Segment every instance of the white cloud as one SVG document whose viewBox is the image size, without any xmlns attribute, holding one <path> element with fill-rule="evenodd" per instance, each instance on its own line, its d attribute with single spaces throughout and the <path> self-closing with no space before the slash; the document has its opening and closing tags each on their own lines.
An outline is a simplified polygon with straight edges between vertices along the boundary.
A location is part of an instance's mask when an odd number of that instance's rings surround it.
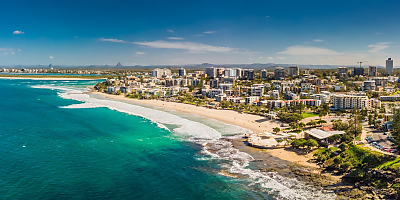
<svg viewBox="0 0 400 200">
<path fill-rule="evenodd" d="M 22 49 L 18 49 L 19 53 L 21 50 Z"/>
<path fill-rule="evenodd" d="M 268 57 L 268 59 L 273 60 L 271 59 L 275 59 L 272 57 Z"/>
<path fill-rule="evenodd" d="M 168 39 L 173 40 L 183 40 L 185 38 L 177 37 L 168 37 Z"/>
<path fill-rule="evenodd" d="M 14 55 L 16 53 L 13 52 L 10 54 Z"/>
<path fill-rule="evenodd" d="M 51 59 L 53 59 L 53 56 L 48 57 Z"/>
<path fill-rule="evenodd" d="M 136 52 L 137 55 L 144 55 L 146 53 L 144 52 Z"/>
<path fill-rule="evenodd" d="M 292 46 L 287 48 L 285 49 L 287 50 L 280 52 L 276 53 L 278 54 L 297 55 L 338 55 L 343 54 L 329 49 L 316 47 L 310 46 Z"/>
<path fill-rule="evenodd" d="M 271 16 L 266 16 L 266 18 L 269 18 Z"/>
<path fill-rule="evenodd" d="M 373 48 L 368 51 L 372 53 L 388 48 L 390 46 L 387 44 L 391 44 L 388 42 L 382 42 L 372 45 L 368 45 L 369 48 Z"/>
<path fill-rule="evenodd" d="M 206 34 L 211 34 L 216 32 L 214 31 L 206 31 L 202 33 Z"/>
<path fill-rule="evenodd" d="M 5 50 L 5 48 L 0 48 L 0 52 L 1 51 Z"/>
<path fill-rule="evenodd" d="M 323 40 L 319 39 L 315 39 L 312 41 L 317 42 L 323 42 Z"/>
<path fill-rule="evenodd" d="M 259 57 L 261 59 L 264 57 Z"/>
<path fill-rule="evenodd" d="M 168 32 L 173 33 L 175 32 L 172 30 L 167 30 Z"/>
<path fill-rule="evenodd" d="M 286 58 L 282 57 L 277 57 L 277 59 L 282 59 L 282 60 Z"/>
<path fill-rule="evenodd" d="M 126 41 L 117 39 L 107 38 L 101 38 L 100 41 L 113 42 L 126 43 Z"/>
<path fill-rule="evenodd" d="M 150 42 L 132 42 L 135 44 L 146 46 L 154 48 L 175 49 L 180 49 L 187 50 L 191 52 L 231 52 L 235 50 L 235 48 L 216 46 L 208 45 L 199 43 L 189 42 L 181 42 L 161 41 L 154 41 Z"/>
<path fill-rule="evenodd" d="M 17 30 L 13 32 L 14 36 L 16 34 L 24 34 L 24 32 Z"/>
</svg>

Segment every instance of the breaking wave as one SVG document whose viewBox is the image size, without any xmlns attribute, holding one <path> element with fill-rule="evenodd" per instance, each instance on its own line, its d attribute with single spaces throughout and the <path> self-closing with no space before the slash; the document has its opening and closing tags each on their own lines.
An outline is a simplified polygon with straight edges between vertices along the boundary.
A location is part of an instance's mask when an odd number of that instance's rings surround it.
<svg viewBox="0 0 400 200">
<path fill-rule="evenodd" d="M 231 142 L 221 139 L 221 134 L 216 130 L 208 126 L 198 122 L 189 120 L 167 112 L 117 101 L 100 99 L 95 98 L 83 93 L 85 91 L 69 87 L 59 87 L 51 85 L 39 85 L 30 87 L 36 88 L 40 88 L 63 91 L 58 93 L 59 97 L 80 101 L 84 103 L 59 107 L 67 109 L 90 108 L 106 107 L 110 109 L 129 114 L 143 117 L 157 123 L 159 127 L 169 130 L 164 124 L 169 124 L 178 126 L 172 130 L 180 134 L 191 136 L 185 139 L 203 145 L 202 153 L 203 157 L 198 157 L 199 160 L 206 160 L 219 159 L 229 161 L 219 165 L 222 169 L 229 173 L 220 175 L 231 176 L 228 174 L 239 174 L 245 178 L 249 182 L 248 187 L 255 186 L 262 188 L 264 192 L 276 199 L 297 199 L 301 200 L 306 199 L 335 199 L 335 194 L 317 187 L 313 187 L 294 179 L 284 177 L 275 172 L 262 172 L 258 170 L 249 169 L 249 163 L 255 159 L 252 156 L 233 147 Z M 238 130 L 245 131 L 249 131 L 240 127 Z"/>
</svg>

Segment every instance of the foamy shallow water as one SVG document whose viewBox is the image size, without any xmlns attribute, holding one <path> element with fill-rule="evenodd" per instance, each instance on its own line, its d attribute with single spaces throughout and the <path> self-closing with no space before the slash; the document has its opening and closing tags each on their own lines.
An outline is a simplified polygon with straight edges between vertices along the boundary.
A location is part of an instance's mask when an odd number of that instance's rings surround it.
<svg viewBox="0 0 400 200">
<path fill-rule="evenodd" d="M 248 169 L 249 162 L 255 160 L 248 154 L 235 149 L 229 141 L 219 139 L 222 137 L 220 132 L 202 123 L 184 118 L 177 115 L 155 109 L 150 108 L 113 100 L 95 98 L 83 93 L 83 90 L 69 87 L 63 87 L 51 85 L 41 85 L 31 86 L 34 88 L 41 88 L 45 89 L 58 90 L 60 98 L 73 99 L 84 103 L 70 105 L 61 107 L 65 109 L 76 109 L 89 108 L 106 107 L 110 109 L 129 114 L 143 117 L 157 123 L 159 127 L 164 128 L 175 133 L 187 136 L 186 140 L 203 145 L 202 153 L 204 157 L 199 158 L 200 160 L 211 159 L 220 159 L 230 161 L 220 165 L 222 169 L 225 169 L 228 173 L 245 175 L 249 182 L 249 186 L 257 186 L 265 189 L 265 192 L 277 199 L 335 199 L 335 195 L 331 192 L 318 188 L 307 185 L 295 179 L 286 178 L 274 172 L 263 172 L 256 170 Z M 207 148 L 208 144 L 217 147 L 217 151 L 210 152 Z M 173 125 L 177 126 L 173 130 L 169 130 L 165 125 Z M 247 131 L 245 128 L 239 131 Z"/>
</svg>

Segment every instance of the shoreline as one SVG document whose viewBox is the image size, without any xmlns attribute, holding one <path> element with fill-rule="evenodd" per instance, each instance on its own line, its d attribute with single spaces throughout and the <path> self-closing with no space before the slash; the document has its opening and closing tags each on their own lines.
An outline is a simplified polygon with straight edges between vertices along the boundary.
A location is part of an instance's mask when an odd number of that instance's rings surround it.
<svg viewBox="0 0 400 200">
<path fill-rule="evenodd" d="M 93 88 L 89 88 L 92 90 L 90 93 L 102 96 L 109 99 L 116 100 L 124 101 L 161 108 L 164 108 L 186 113 L 193 114 L 205 117 L 214 119 L 225 123 L 242 127 L 254 132 L 272 132 L 272 129 L 276 127 L 280 127 L 281 123 L 277 120 L 269 120 L 264 117 L 250 114 L 243 113 L 241 114 L 235 111 L 227 110 L 223 110 L 211 109 L 199 106 L 187 104 L 172 102 L 166 102 L 158 100 L 141 100 L 129 98 L 121 95 L 115 95 L 98 92 L 93 90 Z M 320 171 L 321 168 L 315 163 L 308 162 L 310 158 L 310 154 L 304 156 L 288 150 L 284 148 L 279 148 L 277 149 L 258 149 L 261 151 L 285 161 L 311 168 L 315 171 Z M 245 146 L 248 148 L 252 148 L 253 147 Z"/>
<path fill-rule="evenodd" d="M 40 77 L 41 78 L 37 77 L 0 77 L 0 79 L 18 80 L 22 79 L 31 80 L 61 80 L 59 81 L 66 80 L 98 80 L 96 79 L 82 78 L 76 77 L 78 78 L 65 78 L 59 77 L 61 78 L 53 77 L 46 78 Z M 101 77 L 100 79 L 102 79 Z"/>
<path fill-rule="evenodd" d="M 210 118 L 229 124 L 239 126 L 245 128 L 254 132 L 272 132 L 272 129 L 276 127 L 280 127 L 282 122 L 280 122 L 277 120 L 269 120 L 264 117 L 245 113 L 241 114 L 235 111 L 229 110 L 223 110 L 211 109 L 200 106 L 174 102 L 167 102 L 159 100 L 142 100 L 130 98 L 120 95 L 121 96 L 109 94 L 93 91 L 89 93 L 100 95 L 106 98 L 117 100 L 121 100 L 135 103 L 139 104 L 152 106 L 174 110 L 185 113 L 194 114 L 205 117 Z"/>
</svg>

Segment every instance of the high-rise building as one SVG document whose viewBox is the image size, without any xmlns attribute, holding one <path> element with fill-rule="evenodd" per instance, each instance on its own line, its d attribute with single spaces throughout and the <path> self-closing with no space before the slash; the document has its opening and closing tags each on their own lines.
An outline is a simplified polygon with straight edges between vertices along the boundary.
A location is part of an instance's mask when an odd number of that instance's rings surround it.
<svg viewBox="0 0 400 200">
<path fill-rule="evenodd" d="M 377 76 L 377 67 L 375 66 L 369 66 L 368 72 L 368 76 Z"/>
<path fill-rule="evenodd" d="M 243 69 L 241 68 L 236 68 L 236 72 L 237 78 L 241 78 L 243 75 Z"/>
<path fill-rule="evenodd" d="M 337 95 L 333 95 L 333 107 L 336 109 L 351 109 L 356 108 L 360 109 L 371 108 L 371 100 L 373 101 L 373 99 L 367 99 L 369 98 L 366 96 L 359 96 L 351 95 L 339 94 L 335 94 Z"/>
<path fill-rule="evenodd" d="M 254 78 L 254 69 L 244 69 L 243 71 L 243 75 L 242 79 L 249 80 L 253 80 Z"/>
<path fill-rule="evenodd" d="M 348 70 L 347 67 L 338 67 L 338 77 L 341 78 L 346 78 L 348 74 Z"/>
<path fill-rule="evenodd" d="M 275 79 L 284 79 L 285 77 L 285 72 L 283 68 L 281 67 L 277 67 L 274 72 L 274 75 Z"/>
<path fill-rule="evenodd" d="M 298 76 L 299 74 L 299 67 L 297 66 L 290 66 L 289 69 L 289 74 L 287 75 L 292 76 Z"/>
<path fill-rule="evenodd" d="M 237 76 L 237 70 L 235 69 L 230 68 L 226 68 L 223 72 L 223 76 L 226 78 L 236 78 Z"/>
<path fill-rule="evenodd" d="M 360 76 L 364 75 L 364 68 L 359 67 L 355 67 L 353 72 L 353 76 L 358 76 L 356 75 Z"/>
<path fill-rule="evenodd" d="M 387 75 L 391 75 L 393 72 L 393 60 L 390 58 L 389 57 L 387 61 L 386 59 L 386 73 Z"/>
<path fill-rule="evenodd" d="M 261 76 L 262 80 L 266 80 L 267 78 L 267 73 L 268 75 L 267 70 L 263 69 L 262 71 L 261 69 Z"/>
<path fill-rule="evenodd" d="M 154 77 L 159 78 L 171 76 L 171 70 L 166 68 L 163 69 L 157 68 L 153 70 L 152 69 L 151 76 Z"/>
<path fill-rule="evenodd" d="M 217 68 L 211 67 L 207 67 L 206 69 L 205 67 L 205 72 L 209 78 L 210 77 L 215 78 L 216 76 L 216 72 L 217 74 L 216 69 Z"/>
<path fill-rule="evenodd" d="M 183 77 L 184 76 L 186 75 L 186 70 L 183 68 L 179 69 L 179 73 L 178 71 L 179 76 Z"/>
</svg>

